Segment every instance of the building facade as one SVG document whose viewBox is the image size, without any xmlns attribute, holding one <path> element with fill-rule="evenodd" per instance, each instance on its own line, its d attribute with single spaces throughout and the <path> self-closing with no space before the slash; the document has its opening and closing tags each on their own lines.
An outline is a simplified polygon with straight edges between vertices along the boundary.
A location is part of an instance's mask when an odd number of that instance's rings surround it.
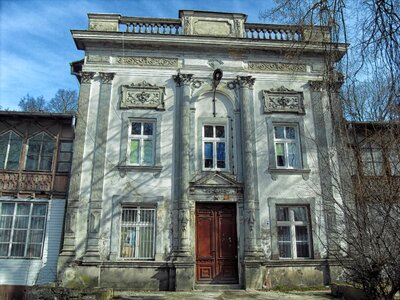
<svg viewBox="0 0 400 300">
<path fill-rule="evenodd" d="M 63 245 L 58 264 L 60 281 L 67 287 L 82 286 L 171 290 L 184 290 L 219 284 L 248 288 L 270 287 L 276 285 L 319 285 L 328 283 L 331 275 L 327 250 L 327 229 L 329 221 L 324 210 L 324 194 L 328 193 L 329 167 L 320 158 L 332 143 L 332 124 L 327 95 L 322 80 L 326 70 L 326 54 L 339 60 L 346 50 L 345 45 L 330 43 L 329 29 L 247 23 L 245 14 L 193 11 L 183 10 L 176 19 L 137 18 L 111 14 L 89 14 L 89 30 L 73 30 L 72 34 L 78 49 L 85 51 L 84 61 L 73 63 L 73 70 L 81 81 L 72 174 L 67 206 Z"/>
<path fill-rule="evenodd" d="M 30 113 L 16 112 L 0 112 L 0 296 L 3 292 L 13 296 L 13 290 L 18 290 L 18 286 L 29 286 L 54 282 L 57 277 L 57 264 L 62 238 L 62 232 L 72 157 L 72 150 L 74 134 L 73 121 L 73 116 L 68 114 Z"/>
</svg>

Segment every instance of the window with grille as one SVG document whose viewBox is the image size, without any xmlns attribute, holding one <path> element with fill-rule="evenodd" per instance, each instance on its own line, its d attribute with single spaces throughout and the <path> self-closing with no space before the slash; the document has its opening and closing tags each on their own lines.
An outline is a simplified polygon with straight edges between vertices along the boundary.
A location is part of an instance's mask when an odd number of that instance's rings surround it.
<svg viewBox="0 0 400 300">
<path fill-rule="evenodd" d="M 45 229 L 47 209 L 47 204 L 39 203 L 24 203 L 0 202 L 0 257 L 15 257 L 38 258 L 42 256 L 43 245 L 45 233 Z"/>
<path fill-rule="evenodd" d="M 21 153 L 22 145 L 22 138 L 13 131 L 10 131 L 0 136 L 0 169 L 11 170 L 17 170 L 19 167 L 19 162 Z"/>
<path fill-rule="evenodd" d="M 277 236 L 279 253 L 279 257 L 284 258 L 307 258 L 311 257 L 311 248 L 310 241 L 311 239 L 310 234 L 311 234 L 309 218 L 309 211 L 307 206 L 276 206 L 277 220 Z"/>
<path fill-rule="evenodd" d="M 301 164 L 299 138 L 298 130 L 297 126 L 285 125 L 274 125 L 274 146 L 276 163 L 276 167 L 279 168 L 296 169 L 301 168 Z"/>
<path fill-rule="evenodd" d="M 154 165 L 155 158 L 155 122 L 150 120 L 131 120 L 129 125 L 128 144 L 128 164 L 131 165 L 146 166 L 150 166 Z"/>
<path fill-rule="evenodd" d="M 121 258 L 146 259 L 153 259 L 155 251 L 155 208 L 129 207 L 122 207 L 121 224 L 121 233 L 120 254 Z"/>
<path fill-rule="evenodd" d="M 43 132 L 33 137 L 28 140 L 28 148 L 26 160 L 25 169 L 29 171 L 50 171 L 52 167 L 53 158 L 55 146 L 54 143 L 54 139 L 45 133 Z"/>
<path fill-rule="evenodd" d="M 227 159 L 227 137 L 226 127 L 223 125 L 204 125 L 203 128 L 203 138 L 202 142 L 203 146 L 203 170 L 228 170 Z"/>
</svg>

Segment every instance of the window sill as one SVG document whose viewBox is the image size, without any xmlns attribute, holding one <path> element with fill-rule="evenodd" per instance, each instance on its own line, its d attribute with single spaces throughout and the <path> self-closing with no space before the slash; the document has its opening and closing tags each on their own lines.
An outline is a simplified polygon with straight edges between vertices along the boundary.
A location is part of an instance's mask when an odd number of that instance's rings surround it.
<svg viewBox="0 0 400 300">
<path fill-rule="evenodd" d="M 163 168 L 163 166 L 132 166 L 122 165 L 118 165 L 117 168 L 119 171 L 121 176 L 124 177 L 127 172 L 137 172 L 156 173 L 160 173 Z"/>
<path fill-rule="evenodd" d="M 309 179 L 309 175 L 311 171 L 310 169 L 294 169 L 276 168 L 269 168 L 268 170 L 271 175 L 272 180 L 277 180 L 277 176 L 280 175 L 302 175 L 302 176 L 304 180 L 308 180 Z"/>
</svg>

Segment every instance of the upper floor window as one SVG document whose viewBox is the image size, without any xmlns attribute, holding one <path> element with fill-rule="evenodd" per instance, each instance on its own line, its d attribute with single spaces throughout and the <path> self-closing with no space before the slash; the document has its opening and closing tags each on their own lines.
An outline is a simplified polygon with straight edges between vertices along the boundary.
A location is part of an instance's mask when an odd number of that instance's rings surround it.
<svg viewBox="0 0 400 300">
<path fill-rule="evenodd" d="M 72 159 L 73 149 L 73 142 L 71 141 L 61 141 L 59 147 L 59 152 L 58 161 L 57 172 L 70 172 Z"/>
<path fill-rule="evenodd" d="M 300 150 L 298 129 L 297 126 L 287 125 L 274 125 L 274 147 L 275 153 L 276 167 L 279 168 L 296 169 L 301 168 L 301 163 Z"/>
<path fill-rule="evenodd" d="M 55 144 L 54 146 L 54 139 L 45 133 L 43 132 L 33 137 L 28 140 L 28 147 L 26 159 L 25 169 L 29 171 L 51 171 L 54 153 Z"/>
<path fill-rule="evenodd" d="M 154 165 L 155 157 L 155 122 L 148 120 L 132 120 L 129 126 L 128 143 L 128 164 L 133 165 L 146 166 L 150 166 Z"/>
<path fill-rule="evenodd" d="M 203 128 L 203 137 L 202 142 L 203 156 L 202 162 L 204 170 L 228 170 L 227 156 L 228 157 L 227 137 L 226 126 L 222 125 L 204 125 Z"/>
<path fill-rule="evenodd" d="M 42 253 L 45 231 L 47 208 L 47 204 L 41 203 L 6 202 L 0 202 L 0 256 L 7 257 L 41 257 Z"/>
<path fill-rule="evenodd" d="M 121 225 L 120 256 L 123 258 L 150 259 L 154 258 L 155 246 L 155 208 L 131 207 L 122 208 Z"/>
<path fill-rule="evenodd" d="M 372 143 L 367 143 L 361 147 L 361 157 L 363 164 L 363 174 L 369 176 L 379 176 L 383 175 L 384 167 L 384 160 L 383 151 L 382 147 Z"/>
<path fill-rule="evenodd" d="M 277 222 L 277 236 L 279 253 L 279 257 L 284 258 L 307 258 L 311 257 L 310 233 L 311 235 L 308 206 L 276 206 Z"/>
<path fill-rule="evenodd" d="M 19 163 L 22 146 L 22 138 L 13 131 L 10 131 L 0 136 L 0 169 L 11 170 L 17 170 L 19 167 Z"/>
</svg>

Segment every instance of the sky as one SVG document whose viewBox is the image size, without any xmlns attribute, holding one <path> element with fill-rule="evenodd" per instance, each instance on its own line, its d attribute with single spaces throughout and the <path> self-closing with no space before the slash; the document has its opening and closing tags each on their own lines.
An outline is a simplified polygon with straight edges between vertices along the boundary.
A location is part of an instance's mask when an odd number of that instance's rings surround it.
<svg viewBox="0 0 400 300">
<path fill-rule="evenodd" d="M 70 30 L 75 29 L 87 30 L 88 22 L 87 13 L 116 13 L 126 16 L 135 16 L 169 18 L 178 18 L 179 9 L 219 11 L 243 13 L 248 15 L 247 22 L 256 23 L 265 22 L 259 18 L 259 14 L 271 5 L 272 0 L 164 0 L 29 0 L 0 0 L 0 109 L 19 110 L 18 104 L 21 98 L 28 95 L 35 97 L 43 96 L 47 102 L 53 98 L 58 89 L 79 89 L 78 81 L 70 72 L 70 67 L 69 63 L 84 58 L 84 52 L 76 49 Z"/>
</svg>

